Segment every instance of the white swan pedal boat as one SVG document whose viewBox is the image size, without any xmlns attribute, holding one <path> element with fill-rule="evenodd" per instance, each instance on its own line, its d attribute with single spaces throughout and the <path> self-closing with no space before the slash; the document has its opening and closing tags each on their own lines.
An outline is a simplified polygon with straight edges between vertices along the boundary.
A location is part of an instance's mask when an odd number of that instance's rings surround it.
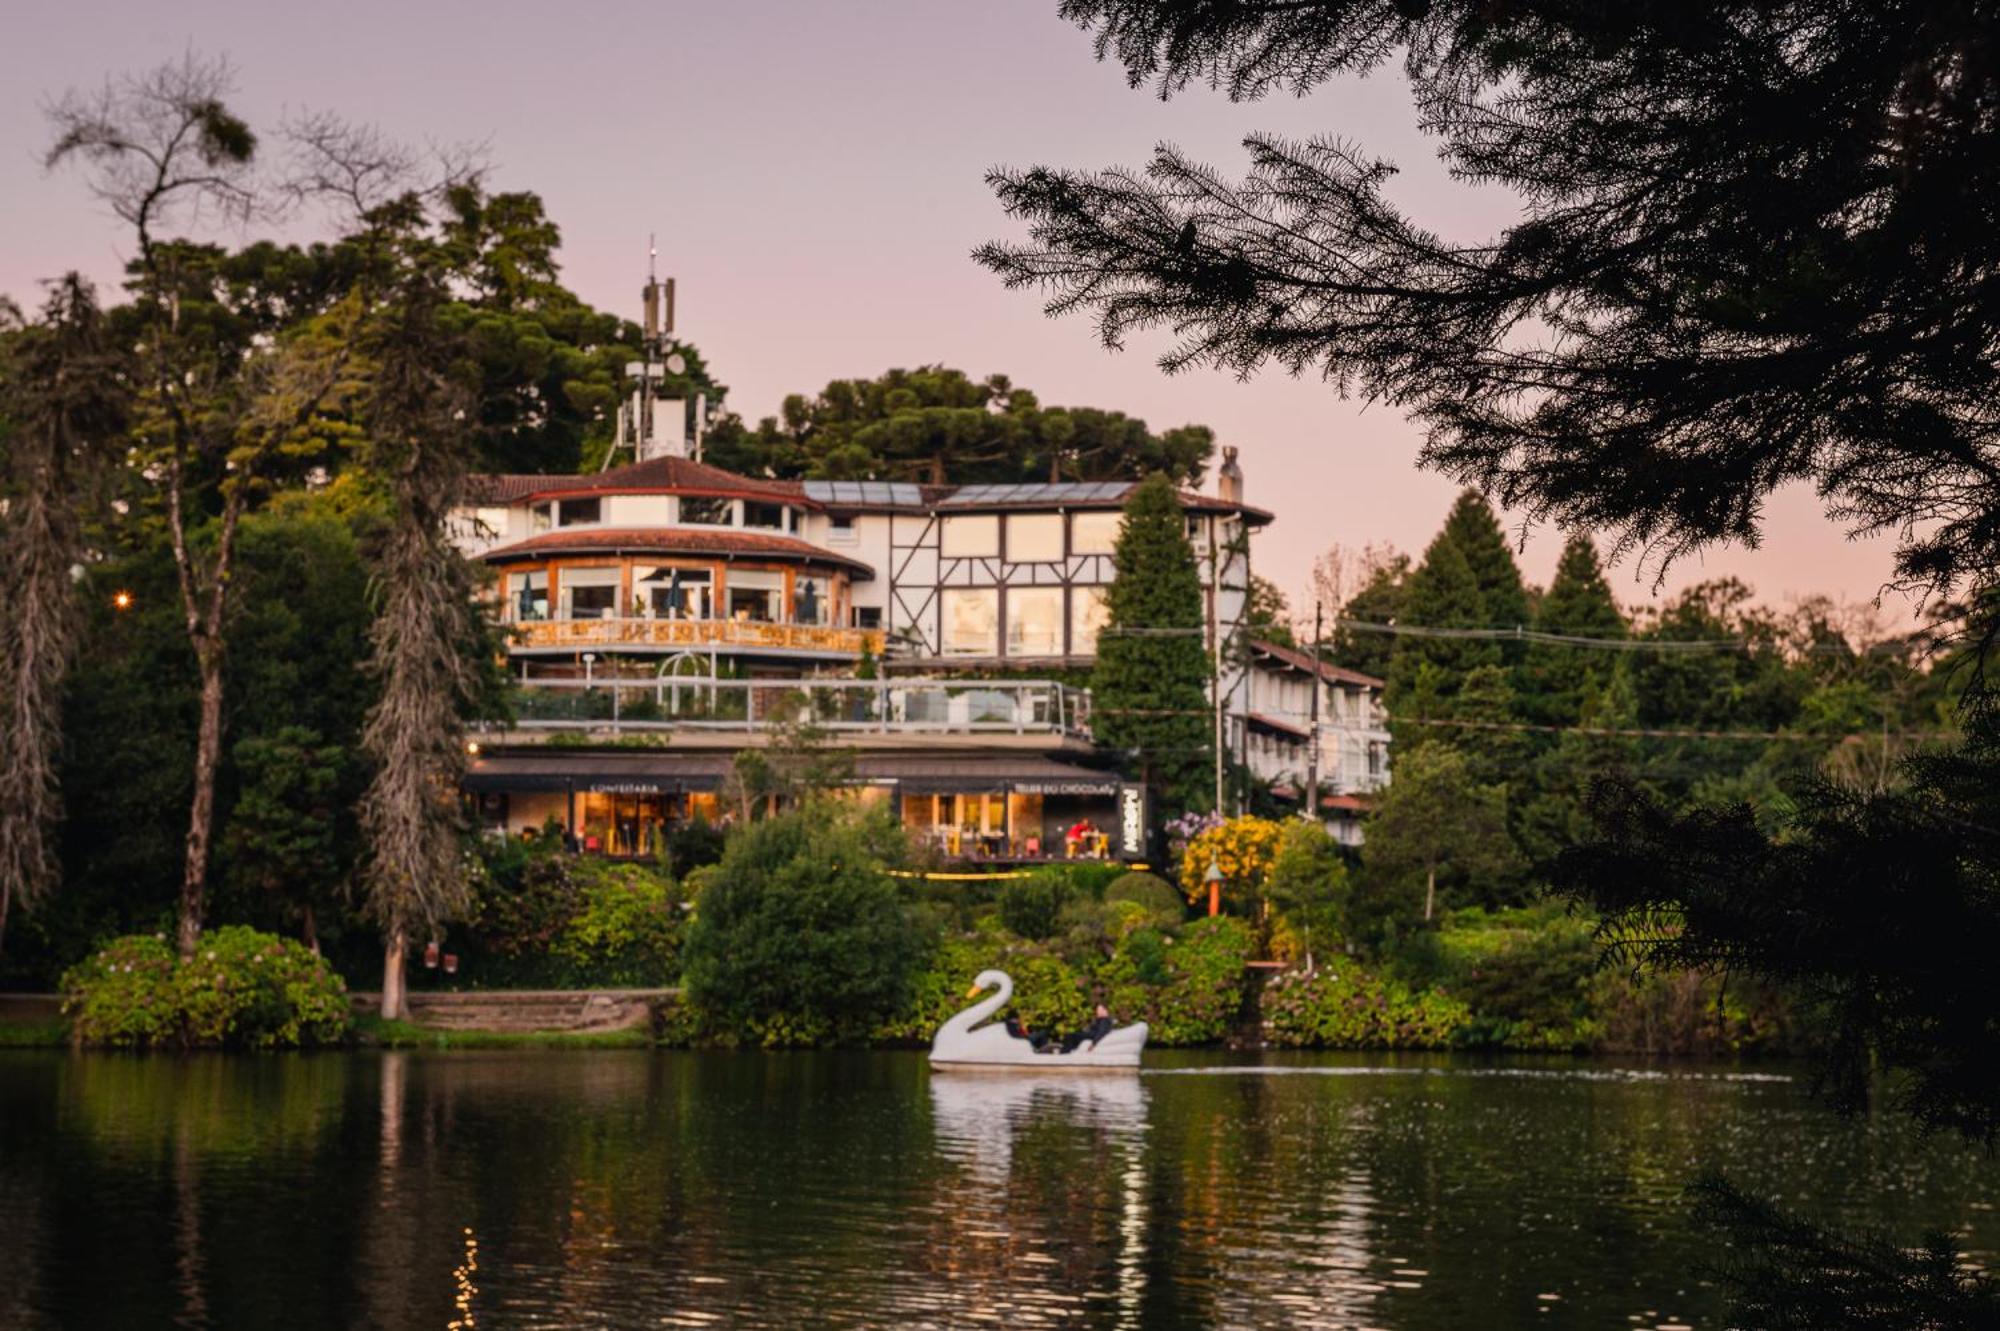
<svg viewBox="0 0 2000 1331">
<path fill-rule="evenodd" d="M 1113 1029 L 1096 1041 L 1085 1041 L 1070 1052 L 1037 1052 L 1028 1040 L 1009 1035 L 1005 1027 L 990 1020 L 1013 996 L 1013 982 L 1006 973 L 990 969 L 977 975 L 968 998 L 990 989 L 992 994 L 946 1021 L 935 1034 L 929 1057 L 932 1068 L 962 1070 L 1031 1070 L 1037 1072 L 1137 1069 L 1150 1030 L 1144 1021 Z"/>
</svg>

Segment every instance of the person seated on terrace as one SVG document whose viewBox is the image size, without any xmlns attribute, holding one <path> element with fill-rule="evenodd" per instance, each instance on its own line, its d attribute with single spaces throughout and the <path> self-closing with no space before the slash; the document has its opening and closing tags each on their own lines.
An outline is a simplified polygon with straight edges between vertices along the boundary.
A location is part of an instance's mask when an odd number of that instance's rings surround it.
<svg viewBox="0 0 2000 1331">
<path fill-rule="evenodd" d="M 1076 858 L 1080 852 L 1091 845 L 1096 829 L 1088 817 L 1082 817 L 1065 832 L 1066 852 L 1068 858 Z"/>
</svg>

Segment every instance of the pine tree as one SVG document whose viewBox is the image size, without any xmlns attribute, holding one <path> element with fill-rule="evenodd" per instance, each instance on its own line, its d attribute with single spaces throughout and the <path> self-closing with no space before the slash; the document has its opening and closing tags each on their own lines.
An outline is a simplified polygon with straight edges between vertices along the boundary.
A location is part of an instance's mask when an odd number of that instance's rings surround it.
<svg viewBox="0 0 2000 1331">
<path fill-rule="evenodd" d="M 1450 698 L 1465 675 L 1479 666 L 1500 664 L 1499 646 L 1492 640 L 1425 637 L 1412 634 L 1397 637 L 1389 665 L 1386 702 L 1397 715 L 1422 715 L 1411 704 L 1420 697 Z M 1483 626 L 1485 612 L 1479 586 L 1462 550 L 1447 528 L 1433 540 L 1416 572 L 1410 577 L 1398 624 L 1411 627 L 1464 628 Z"/>
<path fill-rule="evenodd" d="M 1534 627 L 1538 632 L 1601 639 L 1624 639 L 1629 627 L 1608 586 L 1595 547 L 1587 534 L 1578 533 L 1566 543 L 1554 578 L 1538 606 Z M 1590 693 L 1602 689 L 1609 680 L 1616 654 L 1606 649 L 1532 643 L 1521 670 L 1520 694 L 1524 716 L 1535 723 L 1558 725 L 1575 723 Z"/>
<path fill-rule="evenodd" d="M 1164 814 L 1212 807 L 1213 735 L 1208 696 L 1212 662 L 1203 640 L 1203 593 L 1195 558 L 1185 534 L 1185 519 L 1172 481 L 1157 472 L 1135 488 L 1128 499 L 1114 557 L 1116 576 L 1107 593 L 1108 622 L 1099 639 L 1092 679 L 1094 726 L 1098 740 L 1126 754 L 1131 766 L 1154 792 Z"/>
<path fill-rule="evenodd" d="M 1445 521 L 1442 535 L 1458 547 L 1477 585 L 1485 626 L 1506 629 L 1528 626 L 1531 619 L 1529 599 L 1519 568 L 1493 509 L 1477 491 L 1468 489 L 1460 493 Z"/>
</svg>

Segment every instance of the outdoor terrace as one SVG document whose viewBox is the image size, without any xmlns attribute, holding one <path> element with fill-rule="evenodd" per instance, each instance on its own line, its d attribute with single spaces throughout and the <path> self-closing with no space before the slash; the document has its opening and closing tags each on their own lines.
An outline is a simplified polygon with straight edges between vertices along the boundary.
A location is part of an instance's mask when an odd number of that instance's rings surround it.
<svg viewBox="0 0 2000 1331">
<path fill-rule="evenodd" d="M 516 734 L 585 735 L 613 738 L 672 732 L 733 736 L 770 731 L 787 713 L 848 741 L 861 737 L 921 737 L 947 735 L 1089 740 L 1089 692 L 1046 680 L 747 680 L 664 674 L 650 677 L 617 676 L 588 679 L 537 679 L 515 685 L 513 696 Z"/>
<path fill-rule="evenodd" d="M 738 619 L 627 618 L 538 619 L 511 624 L 514 650 L 706 650 L 716 648 L 781 651 L 859 657 L 865 650 L 880 657 L 884 648 L 884 634 L 878 630 Z"/>
</svg>

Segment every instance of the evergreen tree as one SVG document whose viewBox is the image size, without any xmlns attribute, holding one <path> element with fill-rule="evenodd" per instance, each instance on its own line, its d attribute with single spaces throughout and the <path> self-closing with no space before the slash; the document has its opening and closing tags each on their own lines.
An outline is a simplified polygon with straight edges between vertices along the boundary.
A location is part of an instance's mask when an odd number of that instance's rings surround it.
<svg viewBox="0 0 2000 1331">
<path fill-rule="evenodd" d="M 1361 587 L 1341 605 L 1338 612 L 1341 619 L 1372 625 L 1391 625 L 1403 620 L 1411 575 L 1410 558 L 1397 551 L 1368 563 Z M 1333 632 L 1333 658 L 1342 666 L 1386 680 L 1398 639 L 1387 633 L 1342 627 Z"/>
<path fill-rule="evenodd" d="M 1608 586 L 1593 542 L 1580 532 L 1567 540 L 1554 578 L 1538 604 L 1534 626 L 1537 632 L 1600 639 L 1624 639 L 1629 628 Z M 1536 643 L 1529 646 L 1521 672 L 1521 696 L 1523 715 L 1538 724 L 1562 725 L 1576 722 L 1589 695 L 1607 685 L 1617 654 L 1609 649 Z"/>
<path fill-rule="evenodd" d="M 1132 769 L 1154 791 L 1164 816 L 1213 807 L 1213 732 L 1208 693 L 1212 662 L 1204 643 L 1203 590 L 1177 492 L 1167 475 L 1156 472 L 1131 491 L 1114 554 L 1115 578 L 1107 593 L 1108 622 L 1099 638 L 1092 680 L 1094 732 L 1100 741 L 1125 754 Z"/>
<path fill-rule="evenodd" d="M 1517 866 L 1515 849 L 1508 831 L 1506 788 L 1475 781 L 1465 757 L 1446 744 L 1421 745 L 1399 757 L 1394 781 L 1386 788 L 1369 820 L 1364 848 L 1366 894 L 1357 911 L 1403 925 L 1433 919 L 1438 909 L 1469 905 L 1494 905 L 1509 895 Z"/>
<path fill-rule="evenodd" d="M 1408 634 L 1395 637 L 1387 677 L 1386 701 L 1393 714 L 1419 716 L 1434 711 L 1439 700 L 1453 696 L 1464 676 L 1477 667 L 1501 663 L 1499 644 L 1487 638 L 1434 638 Z M 1458 543 L 1448 530 L 1441 531 L 1427 549 L 1422 563 L 1409 579 L 1398 623 L 1403 626 L 1437 628 L 1473 628 L 1486 624 L 1484 603 L 1477 580 Z"/>
<path fill-rule="evenodd" d="M 1468 489 L 1460 493 L 1445 521 L 1442 535 L 1459 549 L 1477 586 L 1484 627 L 1507 629 L 1527 626 L 1531 620 L 1529 598 L 1517 562 L 1497 518 L 1486 499 L 1475 490 Z M 1506 656 L 1511 664 L 1514 655 L 1510 649 Z"/>
</svg>

